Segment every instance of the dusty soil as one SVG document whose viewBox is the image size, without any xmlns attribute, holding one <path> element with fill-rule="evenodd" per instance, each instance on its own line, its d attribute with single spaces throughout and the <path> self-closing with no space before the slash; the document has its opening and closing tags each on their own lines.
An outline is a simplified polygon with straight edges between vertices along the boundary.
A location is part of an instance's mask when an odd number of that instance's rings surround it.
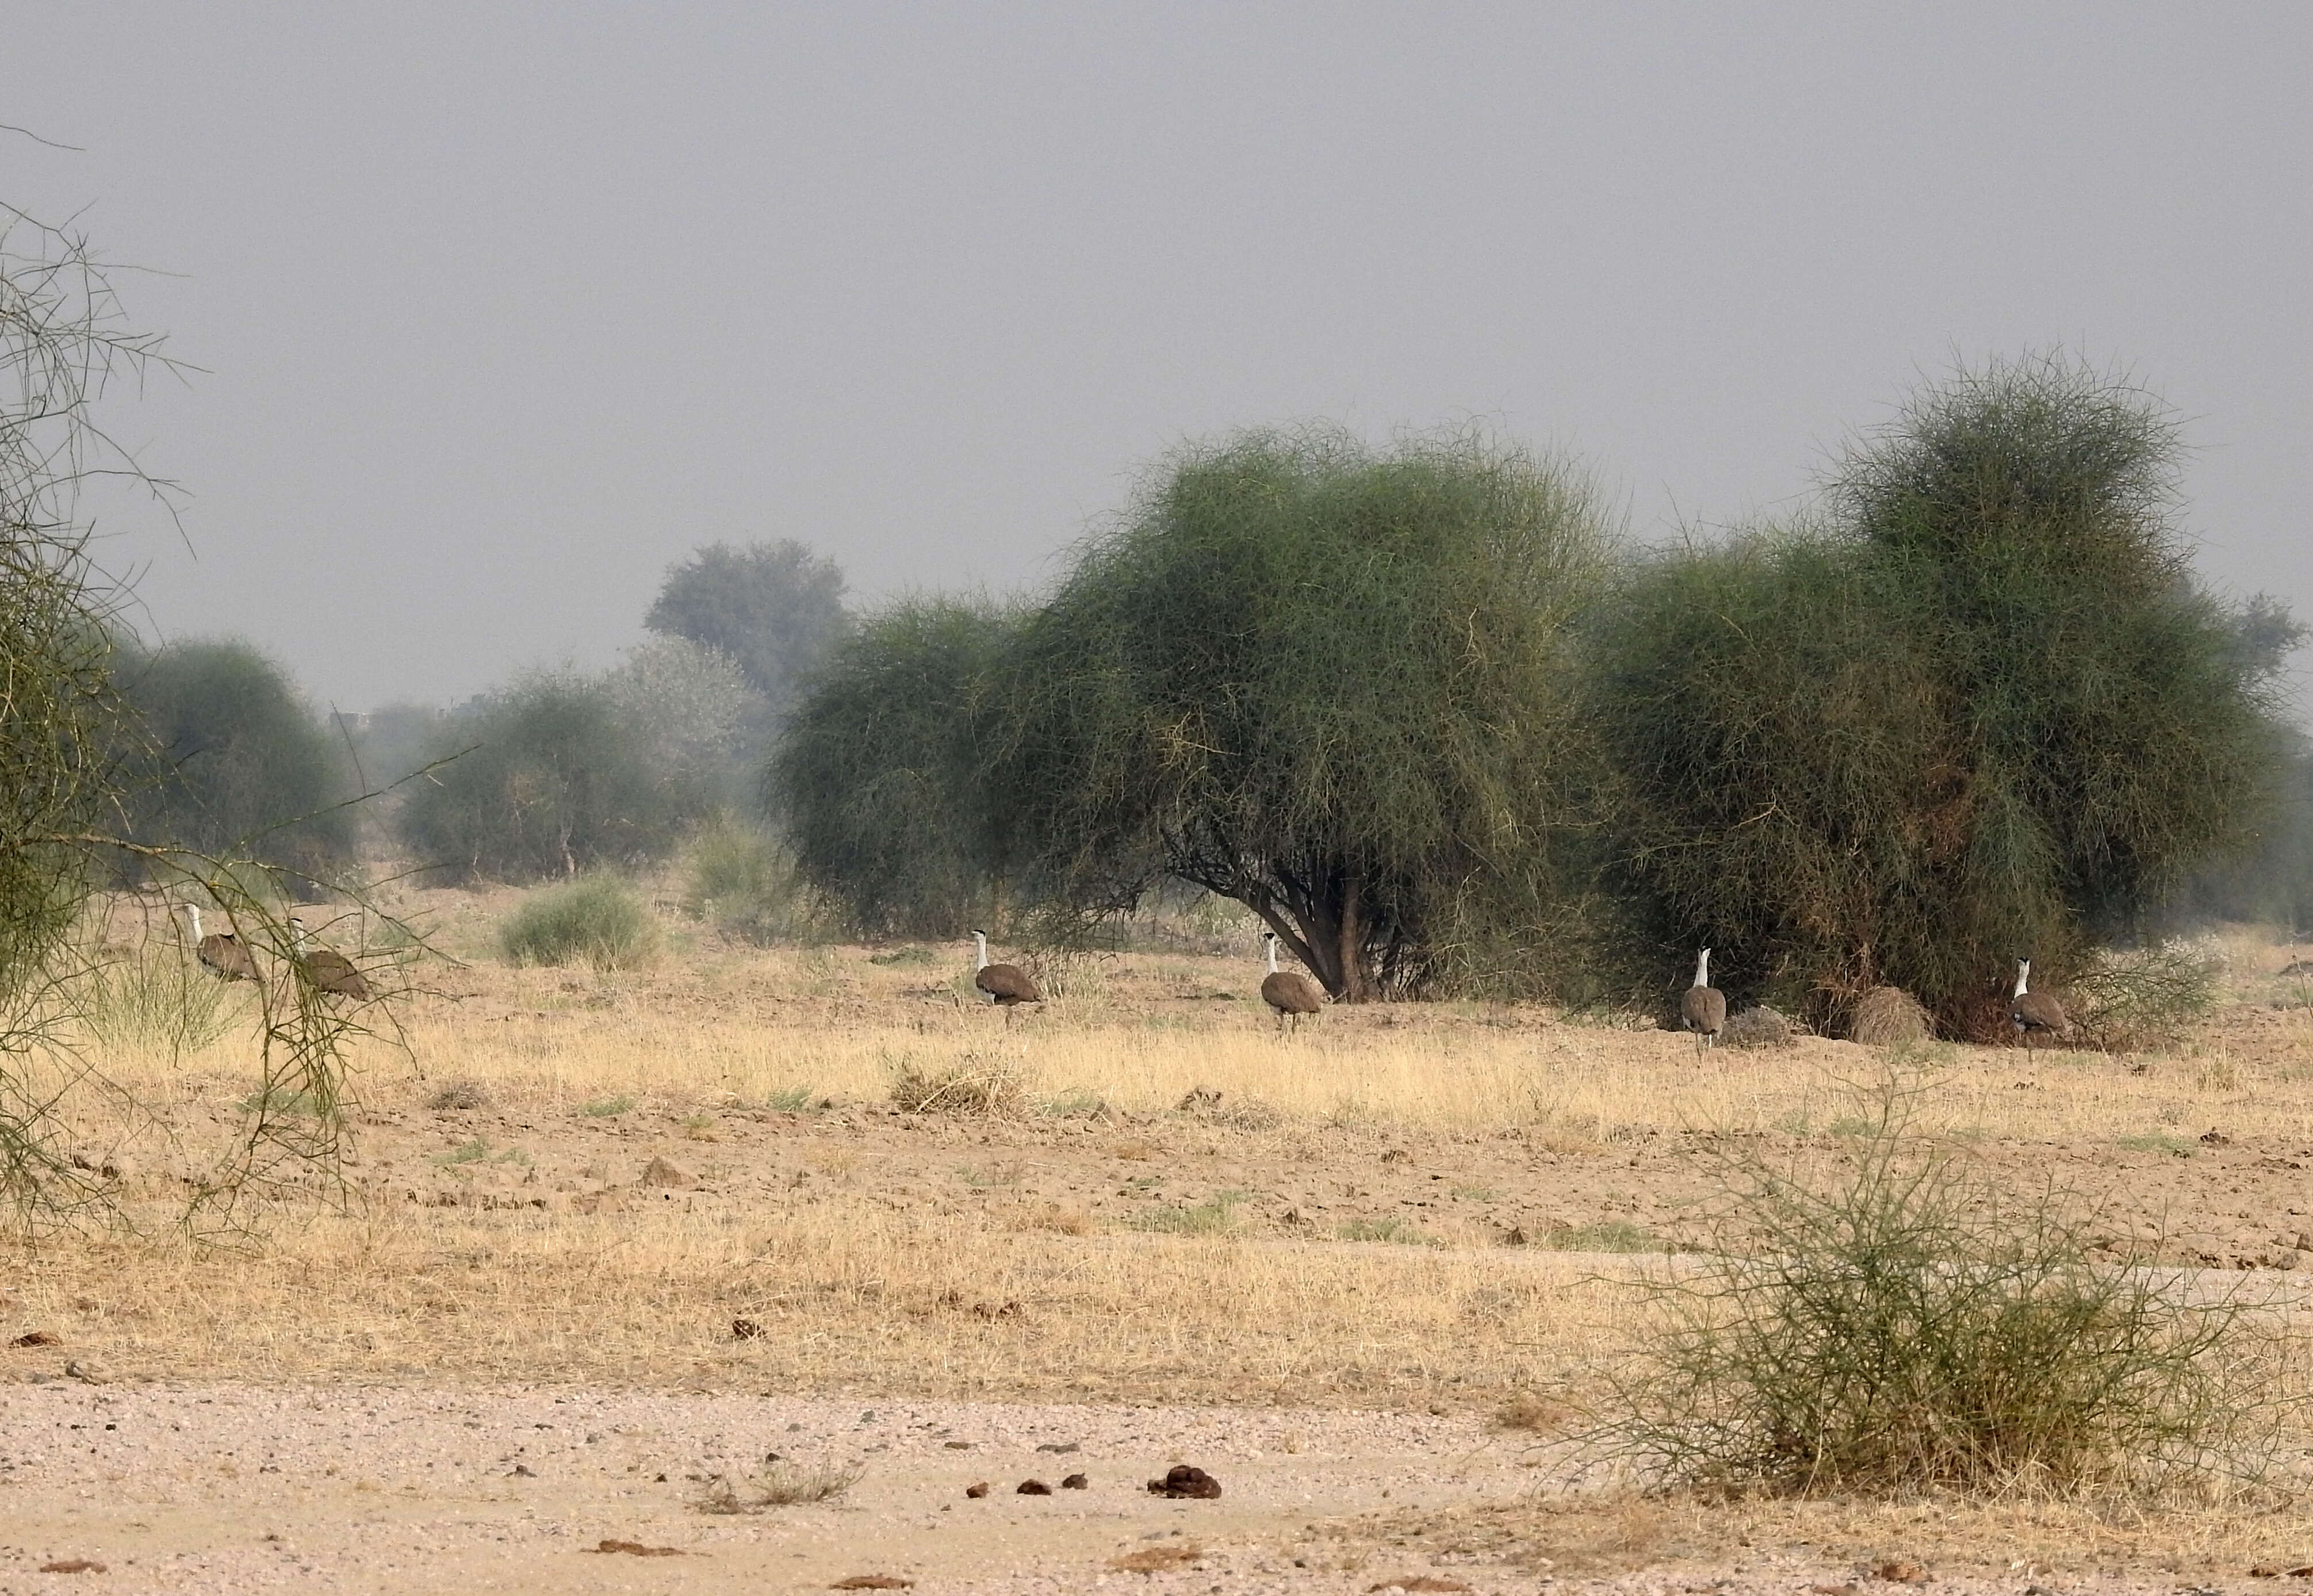
<svg viewBox="0 0 2313 1596">
<path fill-rule="evenodd" d="M 1366 1412 L 845 1401 L 547 1389 L 418 1390 L 368 1388 L 102 1387 L 67 1382 L 9 1387 L 0 1407 L 0 1592 L 630 1592 L 820 1591 L 863 1574 L 908 1580 L 926 1592 L 1073 1592 L 1087 1588 L 1340 1596 L 1384 1589 L 1533 1593 L 1564 1584 L 1649 1592 L 1899 1590 L 1922 1574 L 1959 1592 L 2218 1589 L 2265 1584 L 2247 1573 L 2260 1554 L 2276 1567 L 2313 1549 L 2299 1520 L 2234 1535 L 2217 1554 L 2167 1555 L 2145 1544 L 2159 1530 L 1994 1516 L 1956 1526 L 1933 1510 L 1763 1514 L 1536 1499 L 1551 1459 L 1469 1418 Z M 717 1478 L 778 1477 L 851 1477 L 833 1502 L 712 1512 Z M 1161 1500 L 1145 1484 L 1183 1460 L 1221 1481 L 1219 1500 Z M 1086 1486 L 1023 1496 L 1016 1486 L 1081 1474 Z M 73 1561 L 101 1563 L 105 1572 L 40 1573 Z"/>
</svg>

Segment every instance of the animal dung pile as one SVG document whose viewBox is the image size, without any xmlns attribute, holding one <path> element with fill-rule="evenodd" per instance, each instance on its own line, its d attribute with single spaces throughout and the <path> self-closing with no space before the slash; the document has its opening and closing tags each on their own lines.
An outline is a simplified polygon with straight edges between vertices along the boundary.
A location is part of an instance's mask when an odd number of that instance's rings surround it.
<svg viewBox="0 0 2313 1596">
<path fill-rule="evenodd" d="M 1723 1045 L 1737 1048 L 1769 1048 L 1788 1046 L 1792 1044 L 1794 1033 L 1791 1022 L 1777 1010 L 1763 1005 L 1739 1011 L 1726 1021 L 1719 1039 Z"/>
<path fill-rule="evenodd" d="M 1052 1487 L 1039 1479 L 1031 1478 L 1023 1481 L 1016 1487 L 1016 1494 L 1026 1495 L 1052 1495 Z"/>
<path fill-rule="evenodd" d="M 1201 1468 L 1187 1465 L 1174 1465 L 1162 1479 L 1151 1479 L 1147 1486 L 1148 1492 L 1171 1499 L 1218 1499 L 1222 1493 L 1220 1483 Z"/>
<path fill-rule="evenodd" d="M 1899 988 L 1883 985 L 1866 992 L 1855 1003 L 1850 1031 L 1851 1040 L 1869 1046 L 1891 1046 L 1927 1040 L 1933 1032 L 1927 1012 L 1918 1001 Z"/>
</svg>

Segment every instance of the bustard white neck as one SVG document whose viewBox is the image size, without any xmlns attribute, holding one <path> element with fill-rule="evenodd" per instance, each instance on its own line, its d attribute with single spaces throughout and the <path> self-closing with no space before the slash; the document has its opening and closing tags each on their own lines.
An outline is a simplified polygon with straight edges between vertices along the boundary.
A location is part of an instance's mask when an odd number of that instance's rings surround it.
<svg viewBox="0 0 2313 1596">
<path fill-rule="evenodd" d="M 2018 973 L 2013 995 L 2017 997 L 2027 995 L 2028 991 L 2028 983 L 2029 959 L 2018 959 Z"/>
<path fill-rule="evenodd" d="M 1701 950 L 1693 985 L 1699 987 L 1708 986 L 1708 965 L 1711 950 L 1706 948 Z"/>
<path fill-rule="evenodd" d="M 202 939 L 200 912 L 196 904 L 187 903 L 180 905 L 188 914 L 190 923 L 192 936 L 196 943 Z"/>
<path fill-rule="evenodd" d="M 1278 955 L 1278 937 L 1272 932 L 1266 937 L 1267 960 L 1267 973 L 1272 974 L 1280 973 Z"/>
<path fill-rule="evenodd" d="M 982 931 L 975 930 L 972 934 L 975 941 L 977 963 L 976 969 L 984 969 L 989 965 L 986 934 Z"/>
</svg>

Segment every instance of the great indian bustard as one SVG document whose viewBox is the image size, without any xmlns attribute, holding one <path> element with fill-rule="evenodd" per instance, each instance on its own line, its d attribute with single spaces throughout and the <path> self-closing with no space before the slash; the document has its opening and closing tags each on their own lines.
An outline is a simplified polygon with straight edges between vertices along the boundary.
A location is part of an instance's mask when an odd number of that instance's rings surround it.
<svg viewBox="0 0 2313 1596">
<path fill-rule="evenodd" d="M 2030 960 L 2025 957 L 2017 958 L 2017 974 L 2010 1008 L 2011 1025 L 2031 1052 L 2033 1036 L 2044 1034 L 2062 1036 L 2070 1031 L 2070 1022 L 2060 1002 L 2050 993 L 2030 992 L 2028 985 Z"/>
<path fill-rule="evenodd" d="M 970 933 L 975 940 L 977 961 L 973 985 L 1004 1010 L 1007 1027 L 1011 1022 L 1014 1009 L 1023 1003 L 1042 1003 L 1045 999 L 1033 980 L 1022 969 L 1009 963 L 991 963 L 988 951 L 986 932 L 976 929 Z"/>
<path fill-rule="evenodd" d="M 178 905 L 189 919 L 190 933 L 199 966 L 222 981 L 257 980 L 259 974 L 251 952 L 235 935 L 224 933 L 203 934 L 200 912 L 197 904 L 184 903 Z"/>
<path fill-rule="evenodd" d="M 290 921 L 295 960 L 313 986 L 325 992 L 366 1001 L 373 994 L 360 969 L 349 958 L 334 949 L 312 944 L 303 919 L 293 916 Z"/>
<path fill-rule="evenodd" d="M 1724 993 L 1708 984 L 1709 964 L 1711 949 L 1705 948 L 1700 952 L 1693 983 L 1682 997 L 1681 1012 L 1683 1026 L 1696 1036 L 1698 1051 L 1715 1045 L 1715 1039 L 1725 1026 L 1727 1008 Z"/>
<path fill-rule="evenodd" d="M 1264 933 L 1267 958 L 1266 973 L 1261 987 L 1262 999 L 1277 1016 L 1280 1033 L 1297 1027 L 1300 1017 L 1319 1013 L 1324 1002 L 1324 994 L 1315 981 L 1302 973 L 1281 971 L 1277 950 L 1280 939 L 1275 931 Z"/>
</svg>

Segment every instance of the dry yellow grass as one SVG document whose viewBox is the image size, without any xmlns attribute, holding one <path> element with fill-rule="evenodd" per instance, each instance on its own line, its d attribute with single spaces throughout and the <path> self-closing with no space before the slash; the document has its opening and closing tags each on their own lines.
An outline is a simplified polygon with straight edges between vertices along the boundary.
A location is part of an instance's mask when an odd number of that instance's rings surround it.
<svg viewBox="0 0 2313 1596">
<path fill-rule="evenodd" d="M 400 1043 L 362 1048 L 352 1212 L 292 1204 L 271 1212 L 263 1245 L 220 1256 L 169 1239 L 57 1240 L 19 1258 L 1 1329 L 55 1323 L 110 1362 L 153 1372 L 620 1380 L 819 1389 L 1409 1403 L 1560 1386 L 1631 1331 L 1631 1309 L 1591 1259 L 1501 1250 L 1467 1151 L 1469 1205 L 1422 1204 L 1417 1221 L 1253 1232 L 1212 1204 L 1219 1177 L 1173 1201 L 1219 1216 L 1209 1235 L 1137 1234 L 1053 1194 L 1007 1195 L 1028 1145 L 1005 1131 L 961 1192 L 912 1181 L 891 1144 L 801 1124 L 741 1156 L 725 1143 L 739 1112 L 884 1100 L 903 1071 L 1001 1071 L 1024 1086 L 1029 1124 L 1104 1126 L 1089 1153 L 1148 1170 L 1128 1191 L 1247 1152 L 1356 1192 L 1391 1135 L 1517 1136 L 1521 1156 L 1563 1152 L 1609 1185 L 1623 1148 L 1682 1127 L 1806 1137 L 1854 1112 L 1850 1086 L 1886 1068 L 1884 1054 L 1829 1041 L 1699 1060 L 1684 1037 L 1526 1009 L 1459 1004 L 1328 1011 L 1298 1037 L 1280 1038 L 1258 1002 L 1253 960 L 1133 954 L 1072 969 L 1065 993 L 1012 1026 L 970 1002 L 965 950 L 687 948 L 678 925 L 666 959 L 639 974 L 424 964 Z M 1920 1131 L 2086 1150 L 2221 1124 L 2229 1136 L 2313 1142 L 2313 1022 L 2305 1008 L 2246 1007 L 2159 1059 L 1945 1047 L 1906 1061 L 1930 1078 Z M 124 1115 L 120 1098 L 83 1092 L 71 1105 L 72 1131 L 96 1156 L 133 1159 L 130 1210 L 157 1222 L 180 1170 L 229 1138 L 249 1089 L 242 1036 L 188 1057 L 116 1053 L 95 1061 L 156 1119 Z M 716 1168 L 775 1155 L 814 1186 L 587 1206 L 656 1149 Z M 453 1081 L 499 1117 L 463 1128 L 425 1109 Z M 454 946 L 487 947 L 483 911 L 448 894 Z M 564 1148 L 593 1177 L 550 1197 L 537 1174 Z M 1197 1091 L 1219 1097 L 1179 1135 L 1146 1131 Z M 619 1170 L 576 1141 L 616 1123 Z M 2244 942 L 2236 957 L 2249 996 L 2265 956 Z M 1340 1236 L 1403 1236 L 1428 1247 L 1347 1244 Z"/>
</svg>

